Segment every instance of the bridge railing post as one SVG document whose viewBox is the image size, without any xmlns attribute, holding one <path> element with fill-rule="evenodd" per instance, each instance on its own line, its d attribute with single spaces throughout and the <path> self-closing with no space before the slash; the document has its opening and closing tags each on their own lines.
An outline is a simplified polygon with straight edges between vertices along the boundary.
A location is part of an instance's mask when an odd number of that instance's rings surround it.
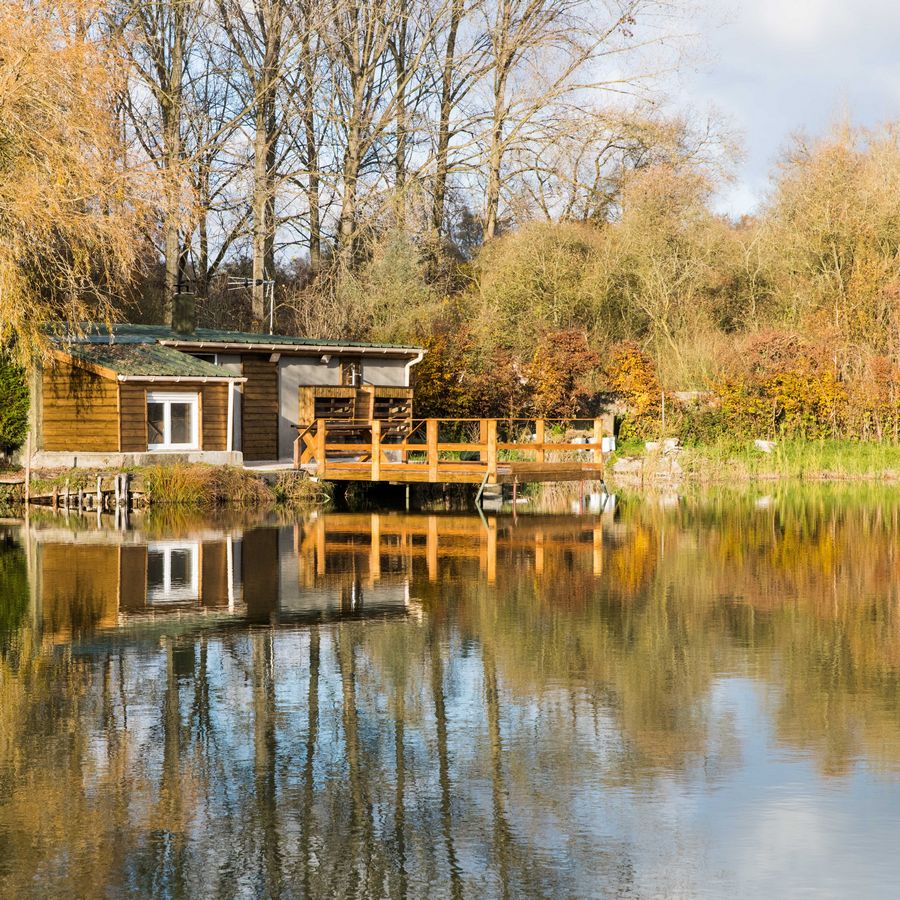
<svg viewBox="0 0 900 900">
<path fill-rule="evenodd" d="M 535 420 L 535 440 L 537 447 L 535 460 L 539 463 L 545 463 L 545 451 L 544 447 L 545 439 L 545 420 L 542 418 Z"/>
<path fill-rule="evenodd" d="M 316 462 L 317 464 L 316 473 L 319 478 L 324 479 L 326 475 L 327 464 L 326 455 L 326 419 L 320 418 L 317 423 L 315 442 L 316 450 Z"/>
<path fill-rule="evenodd" d="M 487 419 L 486 437 L 487 467 L 488 481 L 491 483 L 496 483 L 497 469 L 497 419 Z"/>
<path fill-rule="evenodd" d="M 603 460 L 602 441 L 603 433 L 602 422 L 602 418 L 595 418 L 593 429 L 593 462 L 602 464 Z"/>
<path fill-rule="evenodd" d="M 430 417 L 426 422 L 426 436 L 427 458 L 429 481 L 433 483 L 437 481 L 438 475 L 438 420 Z"/>
<path fill-rule="evenodd" d="M 381 446 L 381 432 L 382 422 L 376 418 L 371 424 L 371 433 L 372 437 L 371 444 L 371 481 L 380 481 L 381 477 L 381 457 L 382 453 Z"/>
</svg>

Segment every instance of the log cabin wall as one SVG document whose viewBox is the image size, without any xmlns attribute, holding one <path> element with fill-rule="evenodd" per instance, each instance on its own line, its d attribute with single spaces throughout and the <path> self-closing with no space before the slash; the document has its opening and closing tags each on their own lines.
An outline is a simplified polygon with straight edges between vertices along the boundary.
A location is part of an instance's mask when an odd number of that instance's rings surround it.
<svg viewBox="0 0 900 900">
<path fill-rule="evenodd" d="M 212 384 L 198 385 L 181 382 L 156 380 L 151 384 L 136 382 L 123 382 L 120 386 L 121 424 L 121 450 L 125 452 L 144 453 L 148 451 L 147 423 L 147 391 L 170 391 L 200 394 L 200 449 L 207 451 L 226 451 L 227 445 L 228 384 Z"/>
<path fill-rule="evenodd" d="M 113 452 L 119 451 L 119 430 L 118 385 L 116 381 L 60 360 L 51 368 L 44 369 L 41 376 L 41 407 L 40 416 L 42 432 L 41 448 L 50 451 Z"/>
<path fill-rule="evenodd" d="M 227 547 L 224 541 L 202 543 L 201 556 L 201 576 L 200 581 L 201 605 L 205 607 L 228 607 L 228 580 Z"/>
<path fill-rule="evenodd" d="M 242 447 L 245 460 L 273 460 L 278 458 L 279 412 L 278 379 L 277 363 L 270 360 L 269 356 L 251 355 L 243 355 L 243 374 L 246 378 L 243 395 L 242 430 Z"/>
<path fill-rule="evenodd" d="M 48 544 L 40 545 L 39 560 L 42 624 L 46 634 L 60 636 L 91 632 L 94 628 L 116 626 L 119 606 L 119 547 L 112 545 L 81 545 L 76 547 L 66 544 Z"/>
</svg>

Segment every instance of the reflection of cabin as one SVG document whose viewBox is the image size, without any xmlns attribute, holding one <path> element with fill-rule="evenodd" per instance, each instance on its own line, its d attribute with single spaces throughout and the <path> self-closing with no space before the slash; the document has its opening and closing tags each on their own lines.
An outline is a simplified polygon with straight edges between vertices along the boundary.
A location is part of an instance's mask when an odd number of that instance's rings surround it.
<svg viewBox="0 0 900 900">
<path fill-rule="evenodd" d="M 176 456 L 194 461 L 225 462 L 290 460 L 299 427 L 324 413 L 329 418 L 334 407 L 338 418 L 377 418 L 398 424 L 412 417 L 411 370 L 425 352 L 417 348 L 205 329 L 183 333 L 159 326 L 115 325 L 110 329 L 95 325 L 83 336 L 57 343 L 54 364 L 46 367 L 34 383 L 33 447 L 37 450 L 36 465 L 98 465 L 114 463 L 172 459 Z"/>
<path fill-rule="evenodd" d="M 80 530 L 52 527 L 32 530 L 36 614 L 45 635 L 64 639 L 146 622 L 245 621 L 265 623 L 283 620 L 326 620 L 348 616 L 356 617 L 404 614 L 408 611 L 408 587 L 404 581 L 364 588 L 349 569 L 341 578 L 308 585 L 299 576 L 294 526 L 251 528 L 237 534 L 212 531 L 158 539 L 138 531 Z"/>
<path fill-rule="evenodd" d="M 137 543 L 133 533 L 101 532 L 81 532 L 74 534 L 61 529 L 34 532 L 39 606 L 44 633 L 60 635 L 88 633 L 97 629 L 114 628 L 134 614 L 233 612 L 241 597 L 240 570 L 240 542 L 229 536 L 209 536 Z"/>
</svg>

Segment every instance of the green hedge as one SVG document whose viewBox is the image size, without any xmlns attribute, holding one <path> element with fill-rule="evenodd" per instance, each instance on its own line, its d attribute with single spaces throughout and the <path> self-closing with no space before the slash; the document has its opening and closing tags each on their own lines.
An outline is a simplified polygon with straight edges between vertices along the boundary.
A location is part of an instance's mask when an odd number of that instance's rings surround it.
<svg viewBox="0 0 900 900">
<path fill-rule="evenodd" d="M 29 397 L 27 381 L 24 371 L 19 367 L 0 359 L 0 454 L 9 455 L 23 445 L 26 439 L 28 427 Z"/>
</svg>

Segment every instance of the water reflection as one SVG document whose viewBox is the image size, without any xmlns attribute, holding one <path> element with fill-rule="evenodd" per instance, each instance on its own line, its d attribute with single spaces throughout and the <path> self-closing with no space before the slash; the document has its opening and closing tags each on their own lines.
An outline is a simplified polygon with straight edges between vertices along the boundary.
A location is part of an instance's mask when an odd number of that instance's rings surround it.
<svg viewBox="0 0 900 900">
<path fill-rule="evenodd" d="M 823 896 L 892 896 L 900 869 L 891 845 L 900 823 L 900 645 L 897 547 L 900 499 L 875 488 L 819 488 L 760 496 L 722 493 L 665 504 L 626 499 L 613 515 L 531 517 L 326 513 L 296 522 L 148 520 L 118 532 L 59 517 L 0 525 L 0 895 L 116 893 L 235 896 L 517 896 L 790 895 L 808 887 Z"/>
</svg>

